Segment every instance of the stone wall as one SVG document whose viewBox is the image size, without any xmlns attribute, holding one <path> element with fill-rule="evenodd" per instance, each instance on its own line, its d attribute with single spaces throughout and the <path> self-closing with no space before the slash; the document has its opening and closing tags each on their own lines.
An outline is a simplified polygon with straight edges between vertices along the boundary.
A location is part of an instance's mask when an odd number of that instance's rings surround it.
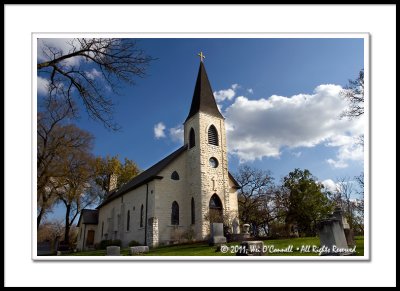
<svg viewBox="0 0 400 291">
<path fill-rule="evenodd" d="M 145 242 L 146 196 L 147 187 L 146 184 L 136 189 L 126 193 L 121 197 L 119 197 L 101 208 L 99 211 L 99 220 L 97 230 L 95 234 L 95 241 L 98 242 L 105 239 L 119 239 L 122 243 L 122 247 L 127 247 L 130 241 L 134 240 L 142 244 Z M 154 181 L 148 183 L 148 210 L 147 217 L 154 217 Z M 141 204 L 143 207 L 143 227 L 140 227 Z M 130 211 L 130 216 L 129 231 L 127 228 L 128 211 Z M 101 236 L 101 229 L 104 221 L 103 236 Z"/>
<path fill-rule="evenodd" d="M 163 179 L 155 181 L 155 211 L 154 216 L 158 221 L 158 228 L 159 244 L 168 244 L 177 239 L 173 237 L 175 233 L 185 233 L 189 228 L 191 223 L 190 219 L 191 213 L 191 198 L 194 196 L 187 186 L 186 160 L 187 152 L 184 152 L 164 169 L 158 174 L 163 177 Z M 175 200 L 179 206 L 179 226 L 175 226 L 171 225 L 172 204 Z M 175 170 L 179 176 L 179 180 L 174 180 L 170 177 Z"/>
<path fill-rule="evenodd" d="M 196 136 L 196 146 L 188 151 L 188 157 L 187 166 L 189 178 L 188 181 L 188 188 L 193 190 L 196 204 L 200 203 L 201 207 L 196 208 L 196 217 L 198 217 L 199 224 L 195 226 L 196 238 L 200 240 L 208 238 L 210 229 L 209 222 L 204 219 L 209 210 L 209 202 L 211 197 L 214 193 L 218 195 L 223 205 L 224 213 L 233 219 L 238 216 L 237 201 L 236 191 L 229 182 L 226 140 L 225 124 L 223 119 L 200 112 L 185 123 L 185 140 L 187 143 L 190 130 L 190 128 L 194 128 Z M 218 146 L 208 144 L 208 131 L 211 125 L 214 125 L 218 133 Z M 212 168 L 208 162 L 212 156 L 218 160 L 218 168 Z"/>
</svg>

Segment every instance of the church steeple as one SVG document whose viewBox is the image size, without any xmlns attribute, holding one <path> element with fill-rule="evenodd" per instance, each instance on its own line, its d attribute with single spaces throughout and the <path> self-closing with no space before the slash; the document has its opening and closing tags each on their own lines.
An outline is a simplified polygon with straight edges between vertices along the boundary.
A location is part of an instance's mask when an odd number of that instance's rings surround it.
<svg viewBox="0 0 400 291">
<path fill-rule="evenodd" d="M 217 106 L 210 83 L 208 79 L 204 64 L 202 60 L 203 56 L 202 54 L 198 75 L 196 83 L 189 114 L 185 122 L 197 113 L 200 112 L 206 113 L 215 117 L 224 118 L 220 112 Z"/>
</svg>

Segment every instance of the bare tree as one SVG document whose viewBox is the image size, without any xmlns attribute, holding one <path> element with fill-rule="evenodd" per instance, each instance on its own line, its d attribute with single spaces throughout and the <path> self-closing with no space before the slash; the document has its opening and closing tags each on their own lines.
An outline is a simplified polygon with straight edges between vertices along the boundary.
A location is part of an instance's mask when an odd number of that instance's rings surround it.
<svg viewBox="0 0 400 291">
<path fill-rule="evenodd" d="M 94 192 L 89 191 L 90 185 L 90 181 L 94 176 L 93 157 L 85 152 L 82 151 L 78 152 L 69 153 L 63 165 L 65 172 L 63 177 L 56 179 L 54 185 L 57 194 L 57 198 L 65 207 L 65 223 L 64 242 L 65 244 L 69 243 L 69 232 L 72 225 L 82 210 L 91 205 L 97 198 Z"/>
<path fill-rule="evenodd" d="M 58 201 L 65 205 L 65 222 L 64 243 L 69 244 L 69 235 L 71 226 L 81 211 L 93 203 L 97 198 L 95 192 L 89 191 L 91 186 L 90 181 L 94 179 L 95 172 L 94 165 L 94 159 L 90 153 L 93 137 L 89 134 L 74 127 L 75 132 L 79 133 L 82 143 L 78 148 L 70 148 L 61 154 L 60 161 L 60 166 L 62 169 L 62 175 L 52 180 L 52 187 L 56 193 Z"/>
<path fill-rule="evenodd" d="M 354 202 L 353 204 L 352 200 L 354 193 L 354 187 L 353 183 L 349 177 L 345 176 L 345 177 L 338 178 L 336 182 L 338 186 L 337 191 L 338 197 L 340 197 L 341 205 L 340 205 L 344 211 L 345 215 L 347 217 L 350 228 L 353 228 L 354 215 L 353 210 Z"/>
<path fill-rule="evenodd" d="M 341 95 L 348 101 L 349 107 L 342 113 L 342 117 L 355 118 L 359 117 L 364 114 L 364 70 L 362 69 L 359 73 L 357 79 L 353 80 L 349 80 L 349 84 L 341 91 Z"/>
<path fill-rule="evenodd" d="M 238 195 L 239 215 L 244 223 L 251 223 L 254 234 L 256 234 L 258 227 L 263 223 L 263 217 L 260 215 L 263 210 L 264 218 L 268 216 L 269 212 L 265 206 L 268 205 L 269 198 L 267 196 L 273 183 L 273 179 L 270 172 L 250 167 L 245 165 L 240 167 L 238 172 L 235 176 L 235 178 L 241 187 Z"/>
<path fill-rule="evenodd" d="M 52 96 L 56 96 L 63 99 L 67 104 L 71 105 L 75 97 L 79 97 L 89 116 L 95 120 L 99 121 L 109 128 L 117 131 L 118 127 L 113 121 L 113 101 L 107 96 L 110 92 L 117 93 L 121 82 L 130 84 L 134 84 L 134 77 L 138 77 L 143 78 L 149 64 L 153 59 L 152 57 L 145 55 L 143 51 L 137 48 L 137 43 L 132 39 L 104 38 L 76 38 L 68 42 L 69 48 L 68 52 L 44 43 L 42 50 L 46 60 L 37 63 L 37 69 L 40 76 L 46 77 L 49 81 L 48 93 Z M 78 113 L 74 111 L 75 116 Z"/>
<path fill-rule="evenodd" d="M 55 241 L 56 238 L 61 236 L 63 234 L 64 230 L 64 224 L 62 220 L 53 220 L 50 222 L 47 221 L 40 226 L 37 233 L 37 241 L 40 242 L 47 241 L 45 240 L 51 241 Z"/>
<path fill-rule="evenodd" d="M 361 233 L 359 234 L 363 234 L 364 230 L 364 172 L 361 172 L 360 175 L 356 176 L 355 179 L 358 185 L 359 185 L 359 189 L 357 193 L 358 193 L 360 197 L 361 198 L 356 200 L 356 203 L 354 203 L 355 211 L 356 212 L 355 219 L 355 223 L 358 227 L 359 228 L 354 231 Z"/>
<path fill-rule="evenodd" d="M 355 177 L 356 181 L 358 184 L 360 188 L 359 192 L 357 193 L 361 195 L 363 198 L 364 194 L 364 172 L 361 172 L 360 175 L 359 175 Z"/>
<path fill-rule="evenodd" d="M 65 122 L 72 116 L 72 111 L 74 107 L 73 103 L 69 104 L 63 103 L 53 98 L 49 97 L 44 100 L 42 111 L 38 113 L 37 128 L 37 214 L 37 229 L 43 218 L 51 209 L 55 202 L 55 194 L 50 184 L 51 180 L 62 175 L 62 170 L 59 163 L 60 154 L 68 147 L 79 147 L 82 141 L 78 135 L 71 134 L 71 127 L 64 127 Z"/>
<path fill-rule="evenodd" d="M 266 195 L 263 198 L 261 202 L 261 206 L 259 210 L 259 217 L 260 225 L 264 230 L 265 234 L 270 235 L 272 227 L 271 227 L 273 223 L 279 221 L 280 219 L 285 217 L 289 204 L 288 199 L 289 195 L 286 193 L 284 188 L 275 186 L 276 185 L 271 185 L 268 187 Z"/>
</svg>

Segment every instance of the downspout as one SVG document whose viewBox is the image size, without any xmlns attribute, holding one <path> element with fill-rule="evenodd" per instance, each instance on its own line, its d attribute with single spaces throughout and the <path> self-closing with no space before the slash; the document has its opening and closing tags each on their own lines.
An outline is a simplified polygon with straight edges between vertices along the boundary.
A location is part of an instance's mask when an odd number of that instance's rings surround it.
<svg viewBox="0 0 400 291">
<path fill-rule="evenodd" d="M 83 252 L 85 249 L 85 242 L 86 228 L 86 224 L 84 224 L 84 229 L 83 242 L 82 247 L 83 245 L 82 250 Z"/>
<path fill-rule="evenodd" d="M 145 235 L 144 240 L 144 245 L 147 245 L 147 223 L 148 207 L 148 182 L 146 185 L 146 199 L 145 216 L 145 230 L 144 237 Z"/>
</svg>

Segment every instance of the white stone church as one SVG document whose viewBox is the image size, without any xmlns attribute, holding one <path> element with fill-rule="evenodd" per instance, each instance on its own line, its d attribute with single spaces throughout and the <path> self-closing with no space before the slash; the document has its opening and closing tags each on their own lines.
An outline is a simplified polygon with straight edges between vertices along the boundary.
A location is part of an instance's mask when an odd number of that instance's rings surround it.
<svg viewBox="0 0 400 291">
<path fill-rule="evenodd" d="M 189 114 L 184 123 L 184 145 L 118 189 L 111 190 L 105 201 L 100 204 L 95 210 L 84 210 L 79 220 L 78 249 L 82 250 L 89 249 L 101 241 L 120 239 L 124 248 L 133 240 L 150 247 L 182 241 L 186 239 L 199 241 L 208 239 L 210 232 L 210 221 L 221 222 L 230 225 L 232 233 L 238 233 L 238 208 L 237 189 L 240 187 L 228 170 L 225 123 L 224 118 L 217 107 L 204 65 L 201 61 Z"/>
</svg>

